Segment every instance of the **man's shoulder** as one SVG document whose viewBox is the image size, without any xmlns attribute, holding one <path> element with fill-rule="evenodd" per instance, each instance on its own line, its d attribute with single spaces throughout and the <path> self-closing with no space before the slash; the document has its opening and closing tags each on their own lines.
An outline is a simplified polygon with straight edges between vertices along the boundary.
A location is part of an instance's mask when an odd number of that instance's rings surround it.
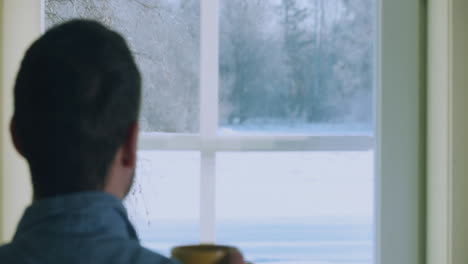
<svg viewBox="0 0 468 264">
<path fill-rule="evenodd" d="M 57 249 L 57 247 L 52 245 L 46 247 L 36 246 L 39 248 L 34 248 L 34 245 L 23 245 L 19 243 L 8 244 L 0 246 L 0 263 L 20 264 L 27 263 L 41 264 L 62 263 L 106 263 L 125 264 L 129 263 L 136 264 L 176 264 L 177 262 L 144 247 L 137 241 L 133 241 L 117 239 L 107 240 L 88 241 L 87 245 L 83 245 L 79 246 L 80 250 L 64 247 L 57 251 L 51 252 L 53 248 Z M 32 251 L 25 250 L 32 247 Z M 76 254 L 78 250 L 80 253 Z"/>
<path fill-rule="evenodd" d="M 158 253 L 147 248 L 142 246 L 137 240 L 115 240 L 108 243 L 101 241 L 97 242 L 101 245 L 96 245 L 95 249 L 102 253 L 102 252 L 106 252 L 105 256 L 106 255 L 111 258 L 112 263 L 133 263 L 138 264 L 142 263 L 167 264 L 175 264 L 176 262 Z M 114 256 L 118 256 L 116 259 L 112 259 Z M 95 256 L 97 254 L 92 254 Z M 108 257 L 107 260 L 110 260 Z M 106 243 L 108 246 L 107 248 Z"/>
<path fill-rule="evenodd" d="M 12 243 L 9 243 L 5 244 L 0 244 L 0 260 L 1 258 L 1 257 L 5 256 L 11 252 L 13 251 L 11 244 Z"/>
<path fill-rule="evenodd" d="M 136 250 L 138 253 L 134 255 L 137 258 L 133 260 L 137 263 L 148 263 L 175 264 L 176 262 L 158 253 L 143 246 L 139 243 L 136 243 L 137 250 Z M 147 262 L 150 261 L 152 262 Z"/>
<path fill-rule="evenodd" d="M 178 262 L 177 262 L 172 259 L 170 259 L 155 252 L 142 246 L 140 246 L 141 250 L 141 263 L 152 263 L 171 264 L 178 264 Z M 148 262 L 149 259 L 152 262 Z"/>
<path fill-rule="evenodd" d="M 138 240 L 118 239 L 113 239 L 109 238 L 107 239 L 100 239 L 89 241 L 85 247 L 89 253 L 89 257 L 94 260 L 100 259 L 96 263 L 103 261 L 106 263 L 133 263 L 138 264 L 143 263 L 166 264 L 170 264 L 174 263 L 172 260 L 164 256 L 141 245 Z"/>
<path fill-rule="evenodd" d="M 0 263 L 11 263 L 15 264 L 19 263 L 20 264 L 25 263 L 17 257 L 14 257 L 20 254 L 21 253 L 17 251 L 15 247 L 13 247 L 11 243 L 6 244 L 0 245 Z"/>
</svg>

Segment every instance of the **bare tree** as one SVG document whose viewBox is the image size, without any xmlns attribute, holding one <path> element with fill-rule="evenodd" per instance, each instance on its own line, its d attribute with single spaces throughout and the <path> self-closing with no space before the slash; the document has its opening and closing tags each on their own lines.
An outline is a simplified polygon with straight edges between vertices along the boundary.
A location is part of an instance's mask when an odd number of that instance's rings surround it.
<svg viewBox="0 0 468 264">
<path fill-rule="evenodd" d="M 258 0 L 255 1 L 249 0 L 222 1 L 221 22 L 221 43 L 220 64 L 221 86 L 222 91 L 221 104 L 223 117 L 227 123 L 231 124 L 236 121 L 242 123 L 256 112 L 256 100 L 258 91 L 262 89 L 262 69 L 265 63 L 264 34 L 262 30 L 263 26 L 264 10 L 265 6 L 264 1 Z"/>
<path fill-rule="evenodd" d="M 177 2 L 168 0 L 159 1 L 153 0 L 46 0 L 46 27 L 74 18 L 86 18 L 99 21 L 122 33 L 131 47 L 143 76 L 143 104 L 141 118 L 141 128 L 145 131 L 176 132 L 196 132 L 198 128 L 198 74 L 199 52 L 199 17 L 198 0 L 182 0 Z"/>
</svg>

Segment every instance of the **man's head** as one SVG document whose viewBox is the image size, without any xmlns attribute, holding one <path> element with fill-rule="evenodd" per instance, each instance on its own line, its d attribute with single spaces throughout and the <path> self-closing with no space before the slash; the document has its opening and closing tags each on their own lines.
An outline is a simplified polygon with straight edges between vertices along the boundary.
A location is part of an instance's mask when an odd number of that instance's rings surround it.
<svg viewBox="0 0 468 264">
<path fill-rule="evenodd" d="M 17 76 L 14 92 L 15 100 L 15 108 L 11 128 L 14 143 L 18 150 L 28 161 L 32 177 L 35 199 L 80 191 L 95 190 L 105 190 L 123 199 L 131 185 L 136 159 L 136 143 L 138 128 L 137 123 L 140 103 L 141 81 L 139 72 L 125 40 L 117 33 L 96 22 L 81 20 L 73 20 L 50 29 L 29 48 L 23 60 Z"/>
</svg>

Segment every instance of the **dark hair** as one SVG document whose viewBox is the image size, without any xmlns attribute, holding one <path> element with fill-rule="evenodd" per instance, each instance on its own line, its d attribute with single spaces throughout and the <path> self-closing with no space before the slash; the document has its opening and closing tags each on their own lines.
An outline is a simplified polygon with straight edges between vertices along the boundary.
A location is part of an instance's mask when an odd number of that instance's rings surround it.
<svg viewBox="0 0 468 264">
<path fill-rule="evenodd" d="M 125 141 L 131 125 L 138 120 L 141 92 L 141 78 L 137 67 L 125 40 L 117 33 L 94 21 L 84 20 L 73 20 L 54 27 L 33 43 L 26 53 L 17 76 L 14 93 L 15 99 L 15 109 L 14 118 L 17 138 L 21 149 L 30 166 L 34 190 L 36 197 L 45 197 L 68 193 L 102 188 L 110 166 L 118 149 Z"/>
</svg>

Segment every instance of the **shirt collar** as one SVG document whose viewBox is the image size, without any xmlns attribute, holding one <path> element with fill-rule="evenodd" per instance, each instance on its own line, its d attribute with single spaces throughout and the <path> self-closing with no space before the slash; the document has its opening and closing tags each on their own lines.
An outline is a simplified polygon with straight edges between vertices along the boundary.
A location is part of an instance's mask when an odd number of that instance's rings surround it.
<svg viewBox="0 0 468 264">
<path fill-rule="evenodd" d="M 56 232 L 60 232 L 61 229 L 66 229 L 66 233 L 75 232 L 90 232 L 95 231 L 104 232 L 108 235 L 137 239 L 136 233 L 131 223 L 129 222 L 126 210 L 121 201 L 116 197 L 108 193 L 96 191 L 90 191 L 88 192 L 80 192 L 43 199 L 33 202 L 33 204 L 27 208 L 20 222 L 14 239 L 34 229 L 46 230 Z"/>
</svg>

